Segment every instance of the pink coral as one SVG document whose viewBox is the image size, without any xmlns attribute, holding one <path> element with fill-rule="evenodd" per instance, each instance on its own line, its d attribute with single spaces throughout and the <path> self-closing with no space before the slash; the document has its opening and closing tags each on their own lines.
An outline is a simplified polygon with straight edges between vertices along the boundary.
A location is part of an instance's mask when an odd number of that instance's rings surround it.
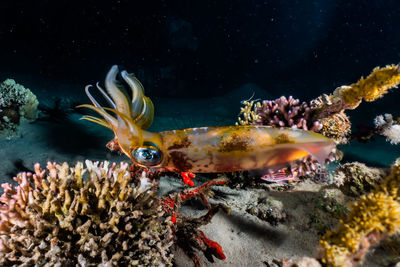
<svg viewBox="0 0 400 267">
<path fill-rule="evenodd" d="M 283 96 L 279 98 L 272 101 L 268 100 L 263 100 L 261 107 L 257 108 L 256 112 L 260 117 L 256 120 L 255 120 L 253 124 L 260 125 L 266 125 L 284 127 L 292 127 L 307 130 L 317 131 L 321 129 L 322 125 L 317 121 L 312 119 L 312 110 L 306 102 L 300 103 L 299 99 L 295 99 L 291 96 L 287 97 Z"/>
</svg>

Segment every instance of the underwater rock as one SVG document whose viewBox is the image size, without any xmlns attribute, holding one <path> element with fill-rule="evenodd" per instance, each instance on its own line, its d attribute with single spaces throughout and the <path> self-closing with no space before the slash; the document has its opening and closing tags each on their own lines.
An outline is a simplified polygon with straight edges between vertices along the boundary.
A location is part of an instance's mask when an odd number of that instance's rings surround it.
<svg viewBox="0 0 400 267">
<path fill-rule="evenodd" d="M 0 222 L 0 265 L 7 266 L 34 265 L 56 265 L 65 266 L 69 265 L 94 266 L 134 265 L 143 266 L 172 266 L 173 255 L 170 251 L 173 240 L 170 216 L 166 218 L 161 204 L 155 193 L 155 186 L 143 177 L 138 180 L 131 176 L 126 162 L 118 165 L 107 162 L 92 162 L 87 160 L 85 169 L 81 161 L 71 168 L 66 162 L 61 165 L 49 162 L 46 170 L 42 170 L 38 164 L 35 165 L 35 173 L 20 173 L 14 179 L 18 185 L 2 184 L 5 192 L 1 197 Z"/>
<path fill-rule="evenodd" d="M 345 194 L 354 197 L 356 197 L 369 192 L 373 189 L 380 183 L 382 179 L 388 175 L 390 170 L 389 169 L 375 168 L 367 167 L 365 164 L 357 162 L 352 162 L 340 166 L 335 170 L 333 178 L 333 183 Z"/>
<path fill-rule="evenodd" d="M 279 201 L 265 198 L 258 200 L 258 201 L 256 205 L 251 205 L 254 203 L 250 203 L 250 204 L 246 209 L 247 212 L 263 220 L 268 222 L 272 225 L 276 226 L 280 223 L 286 222 L 288 218 L 288 214 L 286 212 L 283 208 L 283 204 Z"/>
</svg>

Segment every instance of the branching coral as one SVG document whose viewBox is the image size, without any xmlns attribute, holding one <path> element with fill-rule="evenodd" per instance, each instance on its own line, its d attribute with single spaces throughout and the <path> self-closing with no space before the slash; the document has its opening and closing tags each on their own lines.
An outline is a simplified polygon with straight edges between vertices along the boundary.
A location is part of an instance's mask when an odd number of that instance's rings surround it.
<svg viewBox="0 0 400 267">
<path fill-rule="evenodd" d="M 400 231 L 400 159 L 398 159 L 392 167 L 390 175 L 382 181 L 380 185 L 370 193 L 362 197 L 351 205 L 351 212 L 345 219 L 341 221 L 341 225 L 337 229 L 330 231 L 321 239 L 320 243 L 324 250 L 324 255 L 323 262 L 329 266 L 352 266 L 353 263 L 358 263 L 362 260 L 370 246 L 380 241 L 384 236 L 393 234 Z"/>
<path fill-rule="evenodd" d="M 259 125 L 266 125 L 282 127 L 292 127 L 305 130 L 312 130 L 316 131 L 322 128 L 321 124 L 316 121 L 313 121 L 311 117 L 312 113 L 310 108 L 306 102 L 300 103 L 299 99 L 295 99 L 291 96 L 287 98 L 283 96 L 273 101 L 265 100 L 262 103 L 251 101 L 252 102 L 244 101 L 244 106 L 241 110 L 240 114 L 244 118 L 239 117 L 239 124 L 244 125 L 248 124 Z"/>
<path fill-rule="evenodd" d="M 261 108 L 261 103 L 254 100 L 245 100 L 241 102 L 243 106 L 240 111 L 239 115 L 238 116 L 238 121 L 235 125 L 249 125 L 254 123 L 255 121 L 260 119 L 260 115 L 258 113 L 258 109 Z"/>
<path fill-rule="evenodd" d="M 119 165 L 86 161 L 86 169 L 81 162 L 70 168 L 67 163 L 60 165 L 53 163 L 47 163 L 47 170 L 42 170 L 38 164 L 35 165 L 35 174 L 21 173 L 14 178 L 18 185 L 14 187 L 10 184 L 2 184 L 5 192 L 0 199 L 0 265 L 14 266 L 39 264 L 48 266 L 59 265 L 104 266 L 127 265 L 151 266 L 172 265 L 172 255 L 169 249 L 173 242 L 170 217 L 165 219 L 163 208 L 155 193 L 154 187 L 144 175 L 138 180 L 133 179 L 128 169 L 128 164 L 123 163 Z"/>
</svg>

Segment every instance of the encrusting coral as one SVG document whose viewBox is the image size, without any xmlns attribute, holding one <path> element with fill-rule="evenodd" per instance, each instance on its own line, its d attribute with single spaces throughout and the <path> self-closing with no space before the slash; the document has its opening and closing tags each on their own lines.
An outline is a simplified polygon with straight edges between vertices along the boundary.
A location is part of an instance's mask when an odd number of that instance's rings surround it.
<svg viewBox="0 0 400 267">
<path fill-rule="evenodd" d="M 390 175 L 383 180 L 373 191 L 366 195 L 362 196 L 350 206 L 351 210 L 350 214 L 343 220 L 341 220 L 341 224 L 337 229 L 330 231 L 321 239 L 320 243 L 324 251 L 324 256 L 322 262 L 329 266 L 353 266 L 353 264 L 361 262 L 370 246 L 376 244 L 384 237 L 399 232 L 400 228 L 400 157 L 392 166 Z"/>
<path fill-rule="evenodd" d="M 42 170 L 38 164 L 35 165 L 35 173 L 21 173 L 14 178 L 18 185 L 14 187 L 10 184 L 3 184 L 4 192 L 0 199 L 0 265 L 7 266 L 33 265 L 56 266 L 78 265 L 83 266 L 172 266 L 173 254 L 169 251 L 173 241 L 171 217 L 164 216 L 165 212 L 160 200 L 156 197 L 154 184 L 149 181 L 144 174 L 138 179 L 134 179 L 129 170 L 128 163 L 114 164 L 86 161 L 86 169 L 80 161 L 73 168 L 66 163 L 59 165 L 52 163 L 47 163 L 47 170 Z"/>
<path fill-rule="evenodd" d="M 36 119 L 37 113 L 37 107 L 39 103 L 35 95 L 28 89 L 21 85 L 17 83 L 12 79 L 8 79 L 1 83 L 0 84 L 0 130 L 9 129 L 7 130 L 15 131 L 16 127 L 19 123 L 22 117 L 26 119 L 31 121 Z"/>
</svg>

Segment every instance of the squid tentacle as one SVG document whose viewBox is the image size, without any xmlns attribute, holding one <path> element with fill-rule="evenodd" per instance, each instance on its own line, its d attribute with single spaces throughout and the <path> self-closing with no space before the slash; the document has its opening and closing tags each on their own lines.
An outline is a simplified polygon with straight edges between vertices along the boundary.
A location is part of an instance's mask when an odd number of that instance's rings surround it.
<svg viewBox="0 0 400 267">
<path fill-rule="evenodd" d="M 97 82 L 96 85 L 96 87 L 107 101 L 112 108 L 116 109 L 116 106 L 114 102 L 108 95 L 104 90 L 104 89 L 99 86 L 99 82 Z"/>
<path fill-rule="evenodd" d="M 110 126 L 111 127 L 116 128 L 118 125 L 118 121 L 112 116 L 108 113 L 101 107 L 99 107 L 87 104 L 83 104 L 83 105 L 76 106 L 79 108 L 87 108 L 97 112 L 98 113 L 99 113 Z M 87 116 L 86 116 L 82 118 L 84 119 L 91 118 L 95 118 L 97 117 Z M 102 119 L 98 118 L 96 119 L 100 120 Z"/>
</svg>

